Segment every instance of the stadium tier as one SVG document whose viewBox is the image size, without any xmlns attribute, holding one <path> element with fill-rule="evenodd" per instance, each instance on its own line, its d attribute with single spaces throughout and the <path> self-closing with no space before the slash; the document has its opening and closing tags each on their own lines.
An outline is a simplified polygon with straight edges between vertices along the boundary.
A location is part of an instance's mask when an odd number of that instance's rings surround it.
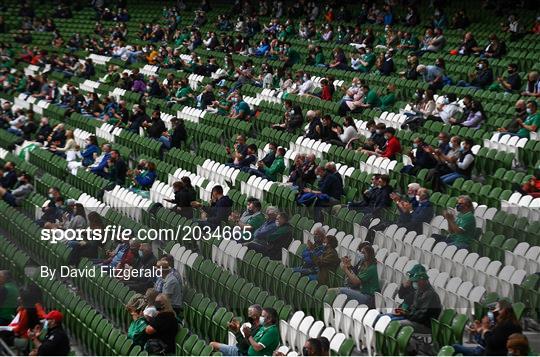
<svg viewBox="0 0 540 357">
<path fill-rule="evenodd" d="M 49 1 L 3 0 L 0 9 L 0 355 L 178 355 L 183 356 L 528 355 L 539 349 L 540 277 L 540 8 L 535 0 L 282 1 L 278 0 L 139 1 L 135 0 Z"/>
</svg>

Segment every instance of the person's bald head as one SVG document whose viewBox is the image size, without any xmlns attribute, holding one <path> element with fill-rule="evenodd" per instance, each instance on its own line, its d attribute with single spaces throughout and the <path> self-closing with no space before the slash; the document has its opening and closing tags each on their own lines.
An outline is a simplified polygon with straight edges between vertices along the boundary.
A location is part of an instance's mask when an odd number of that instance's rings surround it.
<svg viewBox="0 0 540 357">
<path fill-rule="evenodd" d="M 519 101 L 518 99 L 516 103 L 515 104 L 515 109 L 518 111 L 522 112 L 526 110 L 526 101 L 521 99 Z"/>
<path fill-rule="evenodd" d="M 325 169 L 333 173 L 337 171 L 336 166 L 334 162 L 329 162 L 325 164 Z"/>
</svg>

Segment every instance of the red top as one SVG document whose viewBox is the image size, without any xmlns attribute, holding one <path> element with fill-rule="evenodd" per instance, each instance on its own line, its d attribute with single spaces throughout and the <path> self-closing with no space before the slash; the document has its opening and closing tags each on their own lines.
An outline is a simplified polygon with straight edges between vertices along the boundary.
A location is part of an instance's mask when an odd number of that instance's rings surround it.
<svg viewBox="0 0 540 357">
<path fill-rule="evenodd" d="M 386 147 L 384 151 L 380 156 L 385 157 L 393 160 L 394 159 L 396 154 L 401 152 L 401 148 L 399 140 L 394 136 L 393 136 L 386 142 Z"/>
<path fill-rule="evenodd" d="M 24 338 L 28 338 L 28 330 L 33 328 L 36 326 L 29 326 L 29 320 L 27 308 L 19 307 L 17 311 L 18 311 L 17 315 L 14 319 L 9 326 L 13 328 L 13 332 L 15 336 Z M 35 306 L 37 316 L 40 320 L 45 318 L 45 312 L 41 304 L 37 303 Z"/>
<path fill-rule="evenodd" d="M 321 99 L 327 101 L 331 101 L 332 99 L 332 95 L 330 89 L 328 85 L 324 85 L 326 86 L 322 86 L 321 97 Z"/>
</svg>

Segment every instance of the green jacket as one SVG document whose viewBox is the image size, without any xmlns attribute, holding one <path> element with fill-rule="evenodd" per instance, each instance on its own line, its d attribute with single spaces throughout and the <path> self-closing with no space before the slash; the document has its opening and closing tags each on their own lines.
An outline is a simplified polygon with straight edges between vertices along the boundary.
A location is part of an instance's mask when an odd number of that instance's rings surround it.
<svg viewBox="0 0 540 357">
<path fill-rule="evenodd" d="M 264 172 L 271 180 L 276 181 L 280 181 L 278 177 L 278 175 L 284 174 L 283 173 L 285 169 L 284 160 L 285 159 L 281 156 L 277 156 L 270 167 L 264 168 Z"/>
</svg>

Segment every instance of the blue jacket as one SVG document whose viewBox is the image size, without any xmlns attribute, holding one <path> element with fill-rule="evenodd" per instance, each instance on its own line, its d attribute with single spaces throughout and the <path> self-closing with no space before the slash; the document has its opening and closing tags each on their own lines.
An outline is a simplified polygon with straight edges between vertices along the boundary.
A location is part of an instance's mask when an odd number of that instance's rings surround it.
<svg viewBox="0 0 540 357">
<path fill-rule="evenodd" d="M 105 168 L 110 157 L 110 152 L 104 155 L 102 159 L 96 166 L 91 169 L 91 173 L 92 172 L 99 175 L 103 175 L 104 171 L 104 167 Z"/>
<path fill-rule="evenodd" d="M 83 159 L 82 162 L 83 166 L 87 167 L 88 166 L 94 163 L 94 156 L 93 158 L 94 153 L 99 153 L 99 149 L 97 145 L 91 144 L 92 145 L 88 145 L 83 151 L 82 149 L 80 153 Z"/>
<path fill-rule="evenodd" d="M 343 193 L 343 183 L 340 173 L 336 172 L 334 173 L 329 173 L 323 177 L 319 183 L 319 191 L 325 194 L 338 200 L 340 200 Z"/>
<path fill-rule="evenodd" d="M 401 212 L 398 222 L 398 225 L 405 227 L 409 230 L 411 230 L 421 234 L 423 223 L 430 222 L 434 214 L 434 210 L 433 206 L 430 201 L 426 201 L 422 202 L 419 202 L 417 208 L 413 209 L 412 213 L 405 213 Z"/>
</svg>

